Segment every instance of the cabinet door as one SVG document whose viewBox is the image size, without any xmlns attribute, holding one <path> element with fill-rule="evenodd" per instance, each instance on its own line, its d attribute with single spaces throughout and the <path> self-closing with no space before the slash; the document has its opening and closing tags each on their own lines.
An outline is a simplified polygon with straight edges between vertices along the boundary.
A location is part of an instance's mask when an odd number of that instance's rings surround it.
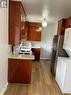
<svg viewBox="0 0 71 95">
<path fill-rule="evenodd" d="M 32 61 L 30 60 L 20 60 L 20 62 L 19 69 L 20 69 L 18 73 L 18 76 L 20 76 L 19 81 L 25 83 L 30 83 L 31 82 L 31 78 L 32 66 Z"/>
<path fill-rule="evenodd" d="M 15 72 L 16 73 L 17 72 L 19 67 L 18 68 L 19 64 L 19 60 L 12 59 L 8 59 L 8 82 L 15 82 L 17 80 Z"/>
<path fill-rule="evenodd" d="M 19 44 L 20 42 L 20 23 L 21 25 L 20 21 L 21 23 L 21 18 L 20 5 L 21 3 L 20 2 L 10 1 L 9 10 L 9 44 Z"/>
<path fill-rule="evenodd" d="M 62 19 L 58 21 L 58 26 L 57 35 L 64 35 L 65 31 L 65 29 L 66 19 Z"/>
<path fill-rule="evenodd" d="M 25 39 L 25 30 L 26 22 L 22 21 L 24 22 L 21 22 L 21 39 Z"/>
<path fill-rule="evenodd" d="M 34 29 L 29 28 L 29 38 L 28 39 L 32 41 L 40 41 L 41 39 L 41 32 L 38 32 Z"/>
<path fill-rule="evenodd" d="M 42 32 L 41 28 L 41 24 L 39 23 L 29 23 L 29 27 L 28 34 L 29 32 L 28 39 L 28 40 L 35 41 L 40 41 L 41 39 L 41 30 Z"/>
<path fill-rule="evenodd" d="M 11 83 L 30 83 L 31 81 L 31 77 L 32 65 L 31 60 L 25 60 L 13 59 L 9 59 L 8 62 L 8 82 Z"/>
<path fill-rule="evenodd" d="M 23 39 L 27 40 L 28 38 L 28 26 L 27 22 L 21 22 L 21 39 Z"/>
<path fill-rule="evenodd" d="M 71 17 L 69 17 L 66 21 L 66 28 L 71 28 Z"/>
<path fill-rule="evenodd" d="M 27 40 L 27 27 L 26 16 L 25 11 L 22 5 L 21 6 L 21 39 L 23 39 Z"/>
<path fill-rule="evenodd" d="M 60 21 L 58 21 L 58 26 L 57 35 L 60 35 L 61 30 L 62 26 L 62 20 Z"/>
<path fill-rule="evenodd" d="M 36 48 L 33 48 L 32 51 L 33 52 L 35 57 L 35 61 L 39 61 L 40 59 L 40 49 Z"/>
</svg>

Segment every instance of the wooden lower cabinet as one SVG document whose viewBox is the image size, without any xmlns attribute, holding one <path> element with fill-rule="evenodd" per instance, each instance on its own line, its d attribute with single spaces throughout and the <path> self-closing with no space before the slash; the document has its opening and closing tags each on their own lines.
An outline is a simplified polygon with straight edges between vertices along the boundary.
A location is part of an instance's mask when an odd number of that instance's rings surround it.
<svg viewBox="0 0 71 95">
<path fill-rule="evenodd" d="M 31 60 L 27 60 L 15 59 L 8 59 L 8 82 L 11 83 L 30 83 L 31 82 L 31 78 L 32 66 L 32 61 Z"/>
<path fill-rule="evenodd" d="M 33 60 L 38 61 L 40 60 L 40 49 L 38 48 L 32 48 L 32 51 L 35 57 L 36 58 Z"/>
</svg>

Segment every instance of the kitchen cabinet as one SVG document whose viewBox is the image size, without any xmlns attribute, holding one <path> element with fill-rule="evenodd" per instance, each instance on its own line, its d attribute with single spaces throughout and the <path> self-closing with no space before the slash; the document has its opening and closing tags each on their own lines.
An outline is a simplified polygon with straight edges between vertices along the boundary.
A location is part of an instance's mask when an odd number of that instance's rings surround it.
<svg viewBox="0 0 71 95">
<path fill-rule="evenodd" d="M 10 59 L 9 57 L 8 62 L 8 82 L 11 83 L 30 83 L 31 82 L 31 78 L 32 66 L 32 61 L 27 59 L 28 60 L 20 59 Z"/>
<path fill-rule="evenodd" d="M 21 22 L 25 22 L 25 12 L 22 5 L 20 1 L 16 2 L 17 1 L 10 1 L 9 10 L 9 42 L 8 40 L 9 44 L 19 44 L 20 43 L 21 35 L 20 37 L 21 33 Z M 26 25 L 22 26 L 25 27 L 25 26 Z"/>
<path fill-rule="evenodd" d="M 32 51 L 35 57 L 35 59 L 33 60 L 38 61 L 40 60 L 40 48 L 32 48 Z"/>
<path fill-rule="evenodd" d="M 68 17 L 66 21 L 66 25 L 65 28 L 71 28 L 71 17 Z"/>
<path fill-rule="evenodd" d="M 40 41 L 41 39 L 41 32 L 42 30 L 41 23 L 28 22 L 28 40 L 35 41 Z"/>
<path fill-rule="evenodd" d="M 28 22 L 26 20 L 25 22 L 21 22 L 21 39 L 29 40 L 28 39 Z"/>
<path fill-rule="evenodd" d="M 57 35 L 64 35 L 65 31 L 65 29 L 66 19 L 62 19 L 58 21 L 58 26 Z"/>
</svg>

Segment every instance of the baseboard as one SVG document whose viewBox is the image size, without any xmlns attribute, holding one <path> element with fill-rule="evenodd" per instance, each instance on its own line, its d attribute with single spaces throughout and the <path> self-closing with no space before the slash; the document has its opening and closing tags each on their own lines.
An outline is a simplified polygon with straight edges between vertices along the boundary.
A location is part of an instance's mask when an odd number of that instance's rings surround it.
<svg viewBox="0 0 71 95">
<path fill-rule="evenodd" d="M 1 91 L 0 95 L 3 95 L 4 93 L 7 89 L 8 83 L 6 83 L 3 90 Z"/>
<path fill-rule="evenodd" d="M 40 57 L 41 60 L 50 60 L 50 58 L 44 58 Z"/>
</svg>

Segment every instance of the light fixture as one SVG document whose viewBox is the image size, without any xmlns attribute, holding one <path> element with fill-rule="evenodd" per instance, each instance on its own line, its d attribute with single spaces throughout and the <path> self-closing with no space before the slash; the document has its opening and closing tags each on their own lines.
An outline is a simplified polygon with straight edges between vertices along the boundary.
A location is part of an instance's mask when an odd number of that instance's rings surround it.
<svg viewBox="0 0 71 95">
<path fill-rule="evenodd" d="M 47 26 L 47 22 L 45 18 L 44 21 L 42 23 L 42 27 L 46 27 Z"/>
</svg>

